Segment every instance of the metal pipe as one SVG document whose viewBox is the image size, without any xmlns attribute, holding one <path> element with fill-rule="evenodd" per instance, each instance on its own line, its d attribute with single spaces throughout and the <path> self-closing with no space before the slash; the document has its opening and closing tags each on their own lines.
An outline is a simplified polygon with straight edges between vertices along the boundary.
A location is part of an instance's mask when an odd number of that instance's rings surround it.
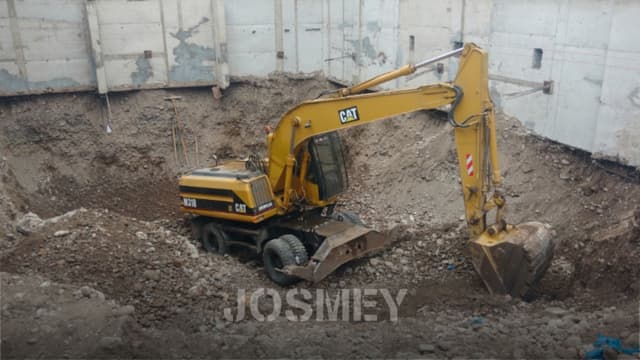
<svg viewBox="0 0 640 360">
<path fill-rule="evenodd" d="M 443 59 L 459 54 L 463 51 L 463 47 L 445 53 L 429 59 L 424 60 L 414 65 L 415 70 L 416 69 L 429 65 Z"/>
</svg>

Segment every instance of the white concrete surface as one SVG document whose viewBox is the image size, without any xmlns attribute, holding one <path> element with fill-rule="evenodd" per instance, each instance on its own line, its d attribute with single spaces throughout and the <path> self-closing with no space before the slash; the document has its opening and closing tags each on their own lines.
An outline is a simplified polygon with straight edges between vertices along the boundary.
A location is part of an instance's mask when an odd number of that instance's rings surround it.
<svg viewBox="0 0 640 360">
<path fill-rule="evenodd" d="M 218 84 L 225 88 L 228 83 L 228 67 L 226 63 L 226 48 L 224 2 L 218 0 L 0 0 L 0 95 L 25 94 L 96 89 L 101 93 L 118 90 Z"/>
</svg>

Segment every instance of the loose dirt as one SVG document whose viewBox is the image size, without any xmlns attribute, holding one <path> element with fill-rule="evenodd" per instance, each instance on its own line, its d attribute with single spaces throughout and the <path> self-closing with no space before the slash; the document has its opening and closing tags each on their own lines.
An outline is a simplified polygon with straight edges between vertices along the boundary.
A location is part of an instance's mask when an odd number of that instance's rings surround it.
<svg viewBox="0 0 640 360">
<path fill-rule="evenodd" d="M 452 131 L 440 112 L 422 112 L 342 132 L 351 185 L 338 207 L 358 212 L 367 224 L 384 232 L 395 241 L 392 247 L 379 255 L 348 264 L 319 284 L 300 283 L 294 287 L 337 294 L 342 289 L 408 289 L 396 322 L 388 321 L 389 311 L 380 295 L 372 312 L 380 319 L 374 322 L 293 322 L 279 316 L 274 322 L 224 321 L 222 309 L 235 307 L 237 289 L 275 288 L 263 273 L 259 259 L 236 252 L 223 256 L 207 253 L 188 237 L 188 227 L 177 210 L 176 177 L 187 168 L 264 152 L 264 125 L 274 126 L 286 109 L 333 86 L 323 79 L 279 76 L 267 79 L 241 79 L 215 101 L 209 89 L 158 90 L 111 94 L 111 121 L 102 100 L 88 93 L 3 99 L 0 103 L 0 269 L 2 273 L 2 355 L 6 357 L 351 357 L 576 358 L 589 349 L 597 333 L 621 338 L 625 346 L 638 345 L 638 326 L 640 231 L 640 182 L 636 171 L 611 163 L 592 160 L 587 154 L 536 137 L 503 113 L 498 116 L 500 158 L 508 204 L 508 220 L 514 223 L 536 219 L 553 225 L 559 243 L 554 262 L 530 302 L 488 294 L 470 264 L 466 250 L 467 238 Z M 172 129 L 175 113 L 168 96 L 181 96 L 176 103 L 187 156 L 174 152 Z M 44 219 L 68 213 L 51 221 L 38 222 L 28 231 L 16 229 L 28 211 Z M 264 298 L 259 307 L 268 313 L 274 305 Z M 283 299 L 288 289 L 276 289 Z"/>
</svg>

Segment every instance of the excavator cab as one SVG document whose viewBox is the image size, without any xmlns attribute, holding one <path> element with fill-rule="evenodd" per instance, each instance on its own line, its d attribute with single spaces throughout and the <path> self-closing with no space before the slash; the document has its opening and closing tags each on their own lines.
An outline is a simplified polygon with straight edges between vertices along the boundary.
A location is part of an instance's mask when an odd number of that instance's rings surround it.
<svg viewBox="0 0 640 360">
<path fill-rule="evenodd" d="M 309 167 L 307 174 L 307 180 L 315 183 L 318 187 L 318 195 L 320 200 L 325 201 L 340 194 L 346 189 L 347 183 L 347 179 L 345 166 L 340 138 L 336 132 L 331 132 L 313 137 L 309 142 L 309 152 L 311 156 Z"/>
</svg>

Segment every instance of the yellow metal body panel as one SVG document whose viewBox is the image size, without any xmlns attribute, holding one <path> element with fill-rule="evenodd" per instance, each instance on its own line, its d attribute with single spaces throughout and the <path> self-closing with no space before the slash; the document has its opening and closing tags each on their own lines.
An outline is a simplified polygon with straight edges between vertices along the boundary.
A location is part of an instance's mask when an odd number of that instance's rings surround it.
<svg viewBox="0 0 640 360">
<path fill-rule="evenodd" d="M 182 206 L 179 207 L 182 212 L 188 213 L 215 218 L 243 222 L 252 223 L 256 224 L 261 222 L 278 214 L 277 208 L 273 208 L 257 215 L 248 215 L 233 213 L 217 211 L 203 210 L 194 209 Z"/>
<path fill-rule="evenodd" d="M 236 161 L 209 168 L 195 170 L 191 173 L 181 176 L 179 181 L 180 195 L 182 202 L 180 209 L 184 212 L 217 218 L 244 222 L 257 223 L 274 216 L 278 213 L 275 199 L 266 175 L 246 170 L 244 161 Z M 256 190 L 251 187 L 260 182 L 260 188 L 262 204 L 256 201 Z"/>
</svg>

